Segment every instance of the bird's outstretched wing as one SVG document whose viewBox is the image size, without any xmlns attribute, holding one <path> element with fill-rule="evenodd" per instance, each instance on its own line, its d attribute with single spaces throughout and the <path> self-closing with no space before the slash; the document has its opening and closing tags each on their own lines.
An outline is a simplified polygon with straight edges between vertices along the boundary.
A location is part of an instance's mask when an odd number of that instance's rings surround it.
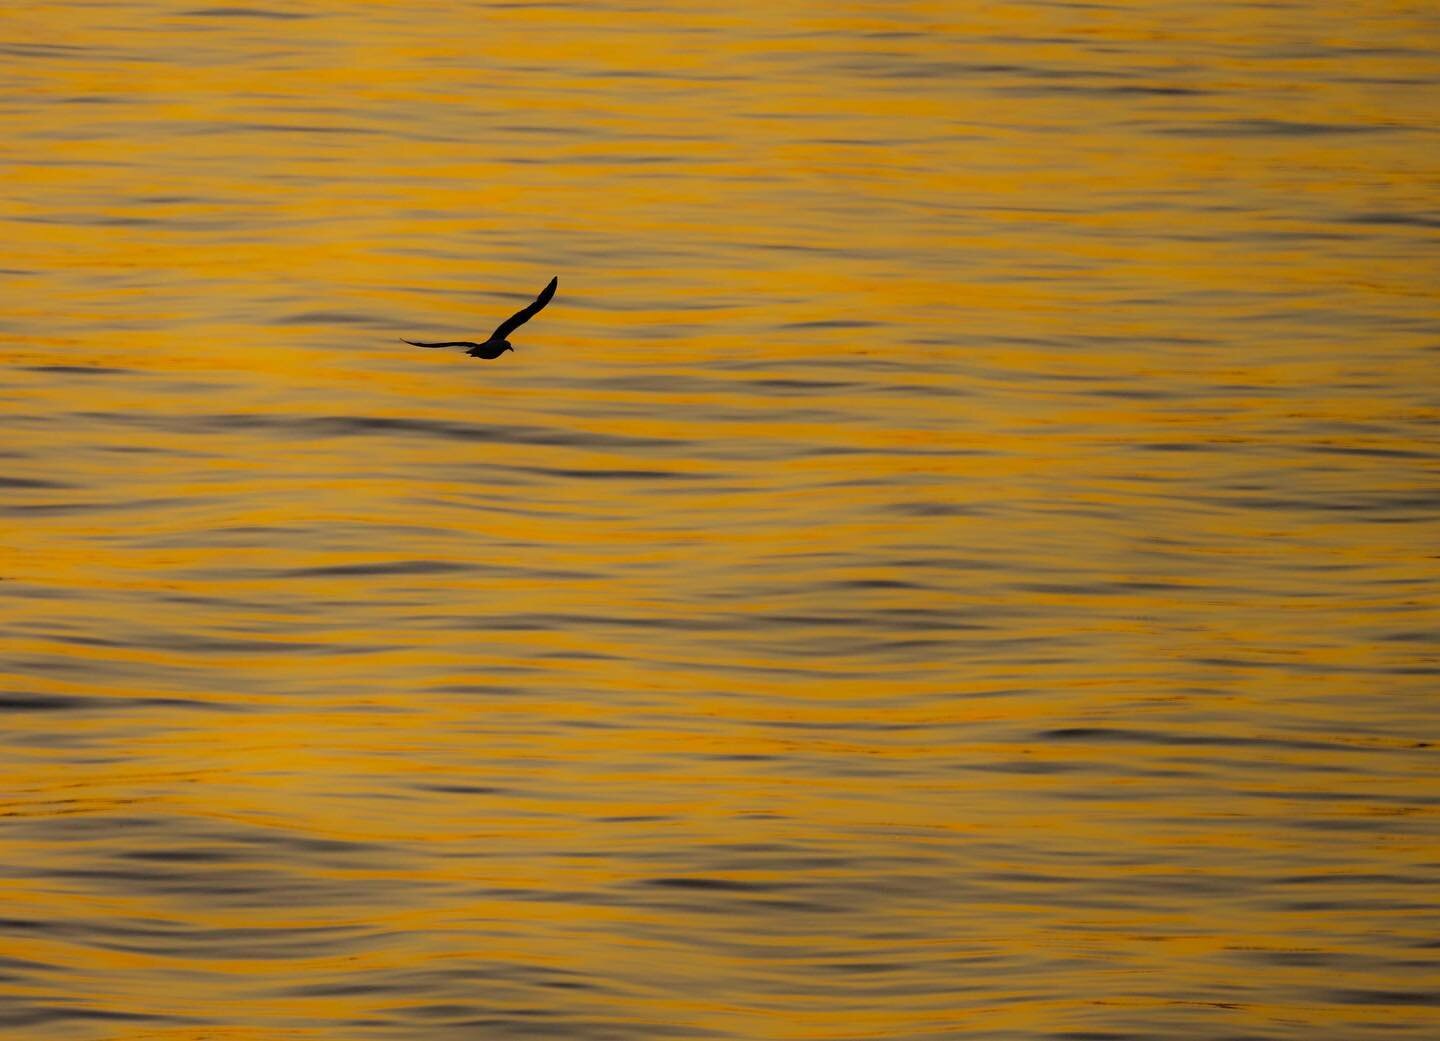
<svg viewBox="0 0 1440 1041">
<path fill-rule="evenodd" d="M 463 341 L 441 342 L 426 343 L 422 342 L 411 341 L 402 338 L 402 342 L 415 346 L 425 348 L 471 348 L 477 346 L 475 343 Z"/>
<path fill-rule="evenodd" d="M 491 337 L 492 340 L 504 340 L 512 332 L 531 318 L 547 305 L 554 295 L 558 282 L 558 277 L 554 277 L 539 294 L 533 303 L 508 318 L 497 327 Z"/>
</svg>

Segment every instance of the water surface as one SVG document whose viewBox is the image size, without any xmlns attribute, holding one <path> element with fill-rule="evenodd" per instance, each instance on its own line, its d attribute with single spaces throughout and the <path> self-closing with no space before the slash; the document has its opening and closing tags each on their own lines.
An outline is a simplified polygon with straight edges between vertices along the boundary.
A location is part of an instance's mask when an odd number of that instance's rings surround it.
<svg viewBox="0 0 1440 1041">
<path fill-rule="evenodd" d="M 1428 4 L 637 4 L 263 3 L 12 3 L 1 22 L 5 251 L 0 278 L 0 610 L 7 634 L 0 687 L 0 1031 L 33 1039 L 313 1041 L 468 1039 L 1413 1039 L 1436 1037 L 1437 571 L 1436 16 Z M 555 274 L 560 293 L 493 364 L 404 346 L 398 339 L 479 339 Z"/>
</svg>

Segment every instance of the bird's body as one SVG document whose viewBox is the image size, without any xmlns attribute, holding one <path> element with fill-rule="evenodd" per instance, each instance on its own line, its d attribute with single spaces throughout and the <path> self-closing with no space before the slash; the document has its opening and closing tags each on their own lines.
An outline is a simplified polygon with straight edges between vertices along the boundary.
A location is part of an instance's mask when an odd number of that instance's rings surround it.
<svg viewBox="0 0 1440 1041">
<path fill-rule="evenodd" d="M 514 349 L 507 338 L 509 334 L 522 325 L 547 305 L 555 293 L 559 277 L 554 277 L 532 303 L 500 324 L 485 342 L 456 341 L 425 343 L 406 340 L 401 341 L 411 345 L 426 348 L 464 348 L 467 355 L 487 360 L 498 358 L 505 351 Z"/>
<path fill-rule="evenodd" d="M 414 346 L 428 348 L 466 348 L 465 353 L 471 356 L 491 360 L 497 358 L 506 350 L 513 350 L 513 346 L 506 339 L 497 340 L 493 338 L 483 343 L 460 341 L 427 343 L 405 340 L 401 341 Z"/>
</svg>

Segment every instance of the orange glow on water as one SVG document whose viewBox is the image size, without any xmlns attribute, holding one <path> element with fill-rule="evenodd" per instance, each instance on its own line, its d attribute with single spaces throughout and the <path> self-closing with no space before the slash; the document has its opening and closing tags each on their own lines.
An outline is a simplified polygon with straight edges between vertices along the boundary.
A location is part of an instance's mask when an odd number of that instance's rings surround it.
<svg viewBox="0 0 1440 1041">
<path fill-rule="evenodd" d="M 743 5 L 739 8 L 338 3 L 282 6 L 11 4 L 3 18 L 13 132 L 4 140 L 0 601 L 9 643 L 1 667 L 0 856 L 0 1027 L 133 1041 L 553 1036 L 772 1039 L 1105 1036 L 1428 1037 L 1437 1023 L 1418 952 L 1434 940 L 1421 897 L 1435 799 L 1428 729 L 1435 661 L 1433 150 L 1428 147 L 1437 61 L 1417 4 L 1300 10 L 1239 5 Z M 479 338 L 555 274 L 560 293 L 494 364 L 406 347 L 399 338 Z"/>
</svg>

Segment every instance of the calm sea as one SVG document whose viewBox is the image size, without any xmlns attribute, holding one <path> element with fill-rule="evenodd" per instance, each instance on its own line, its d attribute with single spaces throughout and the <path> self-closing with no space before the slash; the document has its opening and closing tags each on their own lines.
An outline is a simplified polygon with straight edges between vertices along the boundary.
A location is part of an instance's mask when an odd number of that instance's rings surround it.
<svg viewBox="0 0 1440 1041">
<path fill-rule="evenodd" d="M 0 22 L 0 1036 L 48 1041 L 939 1041 L 1419 1041 L 1440 1036 L 1436 709 L 1440 677 L 1440 193 L 1440 15 L 1432 2 L 542 2 L 9 2 Z M 494 363 L 398 342 L 481 338 L 558 274 L 559 294 Z"/>
</svg>

